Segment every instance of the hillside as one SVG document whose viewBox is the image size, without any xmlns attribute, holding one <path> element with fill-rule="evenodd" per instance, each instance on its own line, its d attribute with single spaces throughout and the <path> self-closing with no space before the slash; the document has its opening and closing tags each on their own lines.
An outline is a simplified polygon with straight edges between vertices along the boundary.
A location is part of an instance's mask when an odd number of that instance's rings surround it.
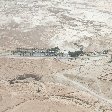
<svg viewBox="0 0 112 112">
<path fill-rule="evenodd" d="M 112 112 L 112 0 L 0 0 L 0 112 Z"/>
<path fill-rule="evenodd" d="M 22 46 L 23 47 L 37 47 L 42 48 L 54 46 L 59 46 L 61 50 L 73 51 L 75 49 L 79 49 L 73 44 L 76 43 L 84 46 L 85 50 L 89 51 L 93 51 L 95 50 L 100 51 L 106 49 L 111 49 L 112 47 L 112 8 L 112 4 L 111 0 L 103 0 L 99 1 L 87 0 L 79 0 L 81 1 L 73 0 L 68 0 L 70 1 L 64 0 L 63 1 L 57 0 L 50 0 L 52 1 L 44 0 L 17 0 L 15 1 L 12 0 L 8 1 L 0 1 L 0 17 L 1 15 L 0 22 L 0 49 L 11 49 Z"/>
</svg>

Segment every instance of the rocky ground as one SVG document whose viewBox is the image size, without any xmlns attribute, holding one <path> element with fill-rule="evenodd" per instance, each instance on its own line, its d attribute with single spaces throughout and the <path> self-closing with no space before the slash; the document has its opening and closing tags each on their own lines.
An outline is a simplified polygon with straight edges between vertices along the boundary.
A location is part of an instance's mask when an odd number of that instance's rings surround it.
<svg viewBox="0 0 112 112">
<path fill-rule="evenodd" d="M 7 1 L 4 0 L 0 1 L 0 17 L 1 15 L 0 22 L 0 49 L 13 49 L 17 47 L 36 47 L 41 48 L 59 46 L 61 50 L 73 51 L 75 49 L 79 49 L 73 44 L 76 43 L 80 45 L 83 45 L 85 50 L 88 51 L 95 51 L 93 50 L 100 51 L 106 49 L 111 49 L 112 47 L 112 4 L 111 0 L 99 0 L 101 1 L 95 0 L 79 0 L 81 1 L 73 0 L 68 0 L 70 1 L 64 0 L 63 1 L 57 0 L 50 0 L 52 1 L 44 0 L 9 0 Z"/>
<path fill-rule="evenodd" d="M 77 59 L 70 60 L 72 59 L 57 59 L 50 57 L 52 58 L 37 58 L 13 57 L 7 58 L 9 57 L 1 57 L 0 60 L 0 74 L 1 72 L 0 79 L 0 111 L 3 112 L 31 112 L 31 111 L 35 112 L 39 111 L 40 112 L 69 112 L 67 111 L 74 112 L 112 112 L 112 92 L 111 88 L 112 82 L 112 63 L 109 63 L 110 57 L 97 57 L 96 59 L 92 57 L 90 57 L 83 59 L 83 57 Z"/>
<path fill-rule="evenodd" d="M 14 49 L 18 47 L 33 48 L 33 47 L 42 48 L 49 48 L 58 46 L 61 50 L 65 52 L 78 50 L 82 45 L 84 51 L 89 52 L 101 52 L 104 50 L 110 50 L 111 52 L 112 46 L 112 1 L 110 0 L 55 0 L 1 0 L 0 3 L 0 112 L 69 112 L 112 112 L 112 63 L 110 63 L 111 58 L 109 54 L 102 56 L 82 56 L 76 59 L 63 59 L 51 57 L 18 57 L 8 56 L 8 51 L 6 56 L 2 56 L 7 53 L 4 51 Z"/>
</svg>

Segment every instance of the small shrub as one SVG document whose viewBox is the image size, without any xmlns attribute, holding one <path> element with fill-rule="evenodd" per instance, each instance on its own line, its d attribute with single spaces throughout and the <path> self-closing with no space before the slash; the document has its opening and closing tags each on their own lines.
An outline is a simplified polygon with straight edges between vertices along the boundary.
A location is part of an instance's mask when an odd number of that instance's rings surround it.
<svg viewBox="0 0 112 112">
<path fill-rule="evenodd" d="M 83 55 L 83 51 L 79 51 L 71 52 L 69 50 L 68 54 L 72 57 L 79 57 L 77 56 Z"/>
</svg>

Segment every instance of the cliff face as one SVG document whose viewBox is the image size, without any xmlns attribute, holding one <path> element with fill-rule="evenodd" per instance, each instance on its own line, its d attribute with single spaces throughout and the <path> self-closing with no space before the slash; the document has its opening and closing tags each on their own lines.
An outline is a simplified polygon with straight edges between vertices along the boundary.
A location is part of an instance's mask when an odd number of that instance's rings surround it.
<svg viewBox="0 0 112 112">
<path fill-rule="evenodd" d="M 8 1 L 2 0 L 0 3 L 0 49 L 11 49 L 22 46 L 29 47 L 39 47 L 41 48 L 53 46 L 58 46 L 63 50 L 73 50 L 77 47 L 73 45 L 75 44 L 73 43 L 78 43 L 79 45 L 83 45 L 86 51 L 87 50 L 91 51 L 97 50 L 99 51 L 103 49 L 111 49 L 112 47 L 112 1 L 108 0 L 108 2 L 105 0 L 98 1 L 88 0 L 79 0 L 81 1 L 73 0 L 68 0 L 70 1 L 65 0 L 61 1 L 62 0 L 49 0 L 51 1 L 45 0 L 18 0 L 14 1 L 12 0 Z"/>
</svg>

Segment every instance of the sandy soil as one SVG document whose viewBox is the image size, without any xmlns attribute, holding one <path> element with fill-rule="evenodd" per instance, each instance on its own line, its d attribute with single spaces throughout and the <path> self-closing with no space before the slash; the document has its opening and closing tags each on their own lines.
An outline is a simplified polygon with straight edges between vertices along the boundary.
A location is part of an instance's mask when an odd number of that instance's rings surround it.
<svg viewBox="0 0 112 112">
<path fill-rule="evenodd" d="M 111 99 L 112 94 L 111 87 L 112 83 L 111 79 L 112 65 L 111 63 L 108 63 L 109 58 L 104 58 L 104 57 L 99 60 L 95 61 L 90 57 L 88 61 L 88 59 L 82 60 L 82 58 L 75 60 L 47 58 L 22 58 L 1 57 L 0 60 L 0 78 L 1 76 L 0 85 L 0 111 L 3 112 L 32 112 L 30 111 L 37 112 L 35 111 L 44 112 L 69 112 L 67 111 L 74 112 L 110 112 L 112 111 L 112 97 Z"/>
<path fill-rule="evenodd" d="M 77 59 L 66 59 L 38 57 L 22 57 L 0 56 L 0 112 L 112 112 L 112 63 L 109 63 L 110 59 L 109 53 L 107 56 L 94 57 L 90 57 L 84 56 Z M 33 48 L 49 48 L 58 46 L 61 50 L 65 52 L 79 50 L 81 45 L 83 46 L 83 50 L 89 52 L 89 51 L 94 52 L 101 52 L 104 50 L 112 50 L 112 0 L 46 0 L 0 0 L 0 53 L 5 51 L 14 49 L 18 47 Z"/>
<path fill-rule="evenodd" d="M 74 43 L 78 43 L 79 45 L 83 45 L 85 50 L 90 51 L 95 51 L 93 50 L 99 51 L 107 49 L 112 49 L 112 19 L 111 21 L 112 15 L 112 1 L 110 0 L 103 0 L 99 1 L 95 0 L 79 0 L 81 1 L 74 0 L 66 1 L 68 0 L 63 0 L 63 2 L 59 0 L 50 0 L 52 1 L 44 0 L 26 0 L 20 1 L 22 0 L 12 1 L 13 0 L 7 1 L 4 0 L 0 1 L 0 17 L 1 15 L 0 22 L 0 49 L 13 49 L 17 47 L 36 47 L 41 48 L 59 46 L 61 50 L 65 50 L 70 51 L 68 50 L 80 49 L 75 46 L 74 47 Z"/>
</svg>

